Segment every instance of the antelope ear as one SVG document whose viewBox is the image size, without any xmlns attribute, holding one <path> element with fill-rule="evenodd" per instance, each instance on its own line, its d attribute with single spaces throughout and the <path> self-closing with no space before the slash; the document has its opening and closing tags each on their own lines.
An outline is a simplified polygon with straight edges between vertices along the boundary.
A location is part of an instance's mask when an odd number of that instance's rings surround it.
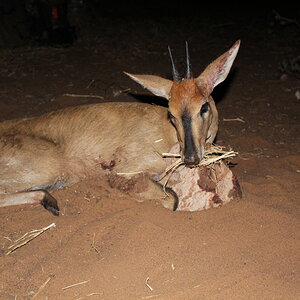
<svg viewBox="0 0 300 300">
<path fill-rule="evenodd" d="M 204 71 L 196 78 L 196 83 L 210 95 L 213 90 L 217 85 L 225 80 L 229 72 L 237 54 L 239 49 L 240 43 L 239 39 L 229 50 L 220 56 L 206 67 Z"/>
<path fill-rule="evenodd" d="M 173 82 L 173 81 L 157 76 L 153 75 L 142 75 L 132 74 L 124 72 L 127 75 L 132 79 L 154 94 L 154 95 L 165 98 L 169 101 L 170 92 Z"/>
</svg>

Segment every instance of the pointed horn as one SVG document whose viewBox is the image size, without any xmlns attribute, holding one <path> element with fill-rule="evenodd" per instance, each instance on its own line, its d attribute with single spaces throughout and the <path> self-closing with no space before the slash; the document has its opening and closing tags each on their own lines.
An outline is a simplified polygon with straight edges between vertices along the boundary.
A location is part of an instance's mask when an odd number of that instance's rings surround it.
<svg viewBox="0 0 300 300">
<path fill-rule="evenodd" d="M 187 40 L 186 42 L 186 60 L 187 66 L 186 79 L 188 79 L 192 78 L 193 75 L 192 74 L 191 65 L 189 57 L 188 44 Z"/>
<path fill-rule="evenodd" d="M 172 66 L 172 69 L 173 79 L 175 82 L 179 82 L 180 81 L 180 77 L 178 71 L 176 69 L 173 58 L 171 50 L 169 46 L 168 45 L 168 49 L 169 53 Z"/>
</svg>

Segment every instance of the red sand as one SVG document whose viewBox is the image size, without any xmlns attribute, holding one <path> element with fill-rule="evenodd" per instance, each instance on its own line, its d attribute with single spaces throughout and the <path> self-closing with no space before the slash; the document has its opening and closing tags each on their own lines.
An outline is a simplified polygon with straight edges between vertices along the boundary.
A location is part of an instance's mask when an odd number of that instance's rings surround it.
<svg viewBox="0 0 300 300">
<path fill-rule="evenodd" d="M 191 55 L 195 73 L 228 48 L 237 36 L 242 39 L 241 49 L 231 75 L 215 95 L 220 116 L 218 144 L 231 147 L 241 154 L 232 161 L 237 164 L 233 169 L 239 179 L 243 192 L 243 200 L 231 202 L 222 207 L 198 212 L 171 212 L 154 201 L 138 203 L 136 197 L 112 188 L 101 178 L 84 182 L 70 188 L 52 193 L 58 199 L 62 215 L 56 218 L 39 206 L 29 206 L 4 208 L 0 209 L 0 299 L 29 299 L 41 289 L 36 299 L 267 299 L 300 299 L 299 261 L 299 180 L 300 172 L 299 137 L 299 103 L 294 94 L 300 87 L 299 81 L 289 75 L 286 80 L 280 80 L 277 73 L 279 61 L 287 55 L 295 54 L 292 38 L 279 28 L 275 37 L 267 34 L 267 20 L 261 19 L 255 30 L 247 31 L 253 23 L 235 21 L 232 26 L 237 32 L 228 27 L 210 27 L 211 32 L 204 36 L 204 28 L 195 29 L 190 42 Z M 147 28 L 143 31 L 141 25 L 123 39 L 104 34 L 113 29 L 112 25 L 108 29 L 103 26 L 101 43 L 90 41 L 67 49 L 25 48 L 2 52 L 0 75 L 0 119 L 6 119 L 33 115 L 66 106 L 99 101 L 91 98 L 67 98 L 63 101 L 51 99 L 65 93 L 94 94 L 114 101 L 135 99 L 121 92 L 130 87 L 132 92 L 146 93 L 122 74 L 123 70 L 143 73 L 170 74 L 168 59 L 165 55 L 168 42 L 175 49 L 184 49 L 184 26 L 165 42 L 159 34 L 147 44 Z M 29 231 L 47 226 L 53 222 L 57 223 L 55 227 L 8 256 L 4 255 L 11 242 Z M 242 118 L 245 122 L 223 121 L 223 118 Z M 63 289 L 78 282 L 83 284 Z"/>
</svg>

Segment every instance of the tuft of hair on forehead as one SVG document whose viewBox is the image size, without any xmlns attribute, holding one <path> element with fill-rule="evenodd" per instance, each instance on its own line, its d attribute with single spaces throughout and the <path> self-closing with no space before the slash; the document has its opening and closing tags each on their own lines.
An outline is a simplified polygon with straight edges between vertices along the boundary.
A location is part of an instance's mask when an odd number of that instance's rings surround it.
<svg viewBox="0 0 300 300">
<path fill-rule="evenodd" d="M 199 108 L 205 101 L 204 95 L 203 94 L 197 85 L 195 78 L 187 79 L 180 82 L 174 82 L 171 91 L 171 95 L 169 105 L 170 110 L 174 111 L 174 110 L 181 114 L 184 110 L 189 111 L 195 108 Z"/>
</svg>

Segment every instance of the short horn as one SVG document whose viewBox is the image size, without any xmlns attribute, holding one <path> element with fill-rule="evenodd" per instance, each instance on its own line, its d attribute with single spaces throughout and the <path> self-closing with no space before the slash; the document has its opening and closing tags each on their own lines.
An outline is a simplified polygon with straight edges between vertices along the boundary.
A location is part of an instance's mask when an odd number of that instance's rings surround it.
<svg viewBox="0 0 300 300">
<path fill-rule="evenodd" d="M 178 71 L 176 69 L 173 58 L 171 50 L 169 46 L 168 45 L 168 49 L 169 53 L 172 66 L 172 69 L 173 79 L 175 82 L 179 82 L 180 81 L 180 77 Z"/>
<path fill-rule="evenodd" d="M 193 75 L 192 74 L 191 65 L 189 57 L 188 43 L 186 40 L 186 60 L 187 66 L 186 79 L 188 79 L 192 78 Z"/>
</svg>

